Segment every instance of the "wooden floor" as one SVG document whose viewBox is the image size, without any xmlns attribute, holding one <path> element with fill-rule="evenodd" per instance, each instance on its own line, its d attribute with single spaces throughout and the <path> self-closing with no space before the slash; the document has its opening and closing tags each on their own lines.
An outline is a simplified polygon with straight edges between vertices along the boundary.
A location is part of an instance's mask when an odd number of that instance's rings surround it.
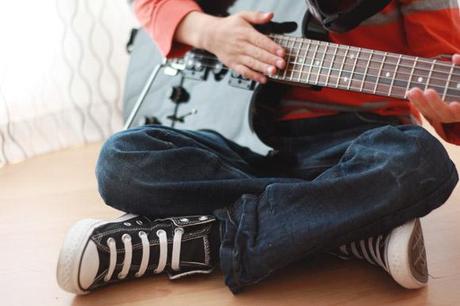
<svg viewBox="0 0 460 306">
<path fill-rule="evenodd" d="M 269 279 L 237 296 L 233 296 L 224 285 L 221 273 L 217 272 L 209 276 L 170 281 L 164 276 L 128 282 L 103 289 L 83 297 L 77 297 L 61 290 L 55 282 L 55 269 L 59 249 L 67 229 L 80 218 L 112 218 L 121 214 L 104 205 L 97 193 L 94 168 L 99 145 L 92 145 L 38 157 L 19 164 L 0 169 L 0 305 L 105 305 L 307 305 L 377 305 L 386 304 L 409 305 L 460 305 L 460 190 L 456 189 L 448 203 L 422 220 L 425 234 L 431 278 L 430 284 L 426 289 L 415 291 L 401 289 L 381 270 L 361 262 L 346 262 L 330 258 L 324 258 L 293 265 L 279 272 Z M 450 148 L 453 157 L 460 166 L 460 149 Z"/>
</svg>

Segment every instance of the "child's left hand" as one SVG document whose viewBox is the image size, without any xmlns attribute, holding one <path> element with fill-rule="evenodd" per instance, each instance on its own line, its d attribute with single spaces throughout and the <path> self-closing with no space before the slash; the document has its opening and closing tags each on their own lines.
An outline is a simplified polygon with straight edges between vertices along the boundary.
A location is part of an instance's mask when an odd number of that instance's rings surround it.
<svg viewBox="0 0 460 306">
<path fill-rule="evenodd" d="M 418 88 L 412 88 L 408 93 L 408 97 L 409 101 L 413 103 L 420 112 L 429 120 L 436 121 L 442 123 L 449 123 L 460 122 L 460 101 L 451 102 L 448 104 L 442 100 L 440 96 L 437 92 L 432 89 L 428 89 L 424 91 Z M 460 66 L 460 54 L 453 55 L 453 63 Z"/>
</svg>

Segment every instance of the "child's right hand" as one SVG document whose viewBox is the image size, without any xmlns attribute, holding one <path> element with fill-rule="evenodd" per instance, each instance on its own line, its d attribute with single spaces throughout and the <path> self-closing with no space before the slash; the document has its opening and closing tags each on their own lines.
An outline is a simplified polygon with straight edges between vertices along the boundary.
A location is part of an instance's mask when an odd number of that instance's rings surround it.
<svg viewBox="0 0 460 306">
<path fill-rule="evenodd" d="M 286 64 L 284 58 L 285 52 L 283 48 L 264 35 L 254 29 L 252 25 L 267 24 L 273 17 L 273 13 L 265 13 L 245 11 L 237 14 L 222 18 L 210 16 L 199 12 L 192 12 L 187 15 L 179 25 L 175 37 L 176 40 L 191 45 L 195 47 L 204 49 L 216 55 L 220 61 L 233 70 L 247 78 L 263 83 L 267 81 L 266 75 L 271 75 L 276 73 L 277 69 L 283 69 Z"/>
</svg>

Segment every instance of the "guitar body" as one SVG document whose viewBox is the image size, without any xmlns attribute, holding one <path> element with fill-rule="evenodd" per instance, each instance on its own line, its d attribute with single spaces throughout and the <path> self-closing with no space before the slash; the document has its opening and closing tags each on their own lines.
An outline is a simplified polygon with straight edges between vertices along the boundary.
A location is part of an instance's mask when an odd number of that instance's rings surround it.
<svg viewBox="0 0 460 306">
<path fill-rule="evenodd" d="M 263 103 L 265 90 L 258 88 L 251 90 L 242 87 L 251 87 L 251 83 L 231 76 L 231 72 L 222 73 L 216 76 L 209 68 L 209 71 L 196 73 L 193 75 L 185 73 L 185 78 L 181 77 L 180 73 L 175 76 L 163 74 L 162 70 L 146 97 L 146 99 L 132 126 L 145 125 L 145 118 L 154 118 L 163 125 L 183 129 L 213 129 L 228 138 L 261 154 L 265 154 L 270 148 L 260 140 L 251 127 L 252 120 L 251 101 L 253 101 L 253 105 Z M 162 62 L 163 58 L 149 36 L 141 29 L 136 36 L 126 79 L 124 97 L 124 118 L 127 119 L 153 68 Z M 288 21 L 295 21 L 299 26 L 292 35 L 301 36 L 301 25 L 306 9 L 305 1 L 293 0 L 288 1 L 268 0 L 239 0 L 230 8 L 229 13 L 245 10 L 273 11 L 275 15 L 275 21 L 281 22 Z M 171 88 L 182 84 L 190 96 L 190 101 L 176 104 L 169 99 Z M 175 114 L 179 117 L 193 112 L 197 112 L 183 118 L 183 122 L 177 121 L 173 124 L 169 117 Z M 230 81 L 234 86 L 229 86 Z"/>
</svg>

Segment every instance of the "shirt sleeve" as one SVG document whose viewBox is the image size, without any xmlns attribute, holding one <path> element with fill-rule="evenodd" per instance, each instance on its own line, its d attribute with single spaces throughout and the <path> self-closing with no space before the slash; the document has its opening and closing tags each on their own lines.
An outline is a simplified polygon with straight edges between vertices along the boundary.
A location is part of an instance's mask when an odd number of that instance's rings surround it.
<svg viewBox="0 0 460 306">
<path fill-rule="evenodd" d="M 134 10 L 137 17 L 142 26 L 154 41 L 162 54 L 166 57 L 170 58 L 183 56 L 190 48 L 190 46 L 175 42 L 173 40 L 176 29 L 178 25 L 187 14 L 193 11 L 201 11 L 200 7 L 194 0 L 137 0 L 134 4 Z"/>
<path fill-rule="evenodd" d="M 409 48 L 414 55 L 425 57 L 435 57 L 439 55 L 460 53 L 460 17 L 459 2 L 456 0 L 400 0 L 404 26 L 407 43 Z M 453 123 L 445 124 L 435 121 L 429 121 L 440 136 L 445 140 L 454 144 L 460 145 L 460 123 Z"/>
</svg>

